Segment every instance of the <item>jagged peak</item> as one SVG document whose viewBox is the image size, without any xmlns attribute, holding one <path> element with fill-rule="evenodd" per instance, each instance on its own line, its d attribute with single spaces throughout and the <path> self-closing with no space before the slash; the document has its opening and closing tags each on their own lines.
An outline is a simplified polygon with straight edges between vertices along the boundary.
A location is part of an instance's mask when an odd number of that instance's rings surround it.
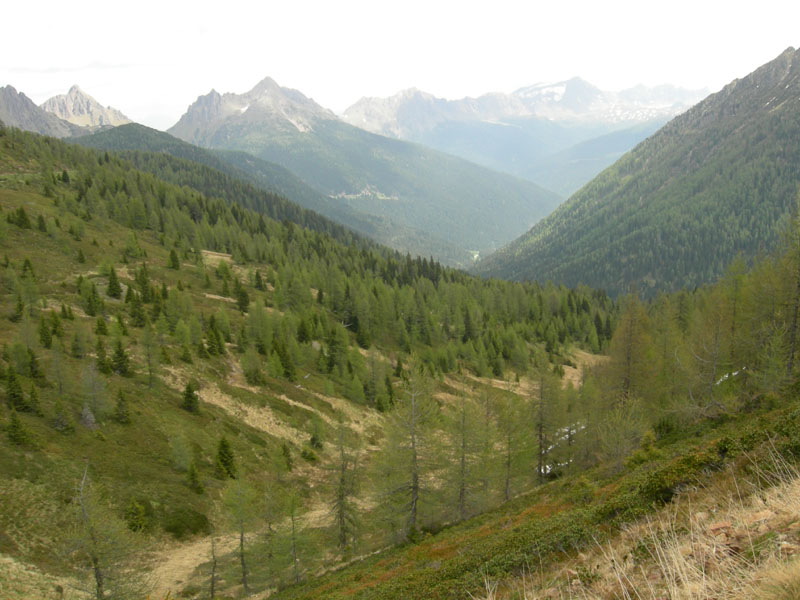
<svg viewBox="0 0 800 600">
<path fill-rule="evenodd" d="M 282 89 L 275 80 L 268 76 L 257 83 L 246 95 L 262 95 L 265 93 L 272 93 L 282 91 Z"/>
</svg>

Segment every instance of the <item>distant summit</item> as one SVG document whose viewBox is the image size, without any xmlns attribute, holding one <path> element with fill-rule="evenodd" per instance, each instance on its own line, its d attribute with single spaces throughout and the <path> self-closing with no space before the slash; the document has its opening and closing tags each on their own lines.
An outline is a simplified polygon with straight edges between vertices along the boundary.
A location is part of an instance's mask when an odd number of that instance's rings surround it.
<svg viewBox="0 0 800 600">
<path fill-rule="evenodd" d="M 684 111 L 705 96 L 705 91 L 686 90 L 669 85 L 651 88 L 639 86 L 619 92 L 604 91 L 578 77 L 564 81 L 531 85 L 509 93 L 488 93 L 478 97 L 447 100 L 414 88 L 404 90 L 388 98 L 362 98 L 343 112 L 341 120 L 370 132 L 425 145 L 497 170 L 521 177 L 566 196 L 570 195 L 625 152 L 676 115 Z"/>
<path fill-rule="evenodd" d="M 40 104 L 40 108 L 64 120 L 73 124 L 94 129 L 131 123 L 132 121 L 118 110 L 111 107 L 104 107 L 91 96 L 80 89 L 77 85 L 73 85 L 66 95 L 57 95 Z"/>
<path fill-rule="evenodd" d="M 553 213 L 520 238 L 479 263 L 475 269 L 483 275 L 513 279 L 551 280 L 571 287 L 582 283 L 618 295 L 634 289 L 646 294 L 700 286 L 717 280 L 737 254 L 747 259 L 777 247 L 781 224 L 796 208 L 800 174 L 800 53 L 791 48 L 742 79 L 737 79 L 671 121 L 582 188 Z M 663 102 L 672 96 L 672 90 L 629 90 L 632 98 L 643 98 L 640 102 Z"/>
<path fill-rule="evenodd" d="M 342 120 L 372 132 L 406 139 L 447 121 L 500 121 L 534 117 L 557 121 L 568 121 L 634 124 L 658 118 L 669 118 L 685 110 L 708 94 L 706 90 L 687 90 L 668 85 L 649 88 L 641 85 L 619 92 L 604 91 L 578 77 L 554 83 L 537 83 L 517 90 L 510 94 L 490 93 L 474 98 L 446 100 L 412 88 L 387 98 L 363 98 L 344 111 Z"/>
<path fill-rule="evenodd" d="M 448 264 L 463 267 L 470 265 L 478 253 L 491 251 L 521 234 L 560 203 L 560 196 L 531 183 L 416 144 L 375 134 L 350 125 L 297 90 L 283 87 L 267 76 L 245 94 L 211 92 L 198 98 L 168 133 L 187 142 L 211 149 L 244 152 L 286 168 L 326 199 L 323 205 L 308 206 L 403 253 L 431 256 Z M 428 98 L 411 89 L 407 97 L 424 104 Z"/>
<path fill-rule="evenodd" d="M 212 141 L 218 130 L 232 118 L 260 125 L 268 124 L 270 128 L 287 131 L 307 132 L 311 130 L 317 120 L 336 120 L 336 116 L 296 90 L 279 86 L 272 78 L 266 77 L 245 94 L 226 93 L 221 95 L 213 89 L 207 94 L 198 98 L 176 124 L 168 132 L 183 140 L 202 145 L 214 145 Z"/>
<path fill-rule="evenodd" d="M 0 121 L 9 126 L 49 136 L 60 138 L 82 135 L 89 133 L 88 129 L 70 123 L 40 108 L 22 92 L 18 92 L 14 87 L 8 85 L 0 89 Z"/>
</svg>

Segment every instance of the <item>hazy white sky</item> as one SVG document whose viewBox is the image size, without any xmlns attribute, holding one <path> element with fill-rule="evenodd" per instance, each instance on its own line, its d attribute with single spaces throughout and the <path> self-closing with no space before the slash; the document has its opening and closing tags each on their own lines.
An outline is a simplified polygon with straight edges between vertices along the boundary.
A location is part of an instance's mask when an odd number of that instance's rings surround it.
<svg viewBox="0 0 800 600">
<path fill-rule="evenodd" d="M 10 84 L 39 103 L 76 83 L 102 103 L 116 107 L 136 121 L 162 129 L 173 125 L 191 102 L 211 89 L 243 93 L 269 74 L 282 86 L 296 88 L 337 113 L 363 96 L 388 96 L 412 85 L 441 97 L 454 98 L 494 91 L 509 91 L 541 81 L 554 81 L 579 76 L 604 89 L 615 90 L 634 85 L 668 83 L 713 91 L 777 56 L 785 47 L 800 45 L 800 2 L 796 0 L 666 0 L 656 3 L 639 0 L 510 1 L 366 0 L 201 1 L 145 0 L 133 3 L 87 0 L 76 3 L 13 0 L 4 6 L 0 53 L 0 86 Z"/>
</svg>

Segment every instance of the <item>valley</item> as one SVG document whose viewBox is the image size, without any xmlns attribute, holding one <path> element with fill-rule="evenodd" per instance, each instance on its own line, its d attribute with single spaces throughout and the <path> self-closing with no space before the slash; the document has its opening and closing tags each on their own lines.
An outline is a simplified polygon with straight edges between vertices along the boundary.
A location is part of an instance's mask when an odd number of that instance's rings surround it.
<svg viewBox="0 0 800 600">
<path fill-rule="evenodd" d="M 337 112 L 268 76 L 244 93 L 210 91 L 197 97 L 166 132 L 138 123 L 139 108 L 113 100 L 107 107 L 77 85 L 39 83 L 30 97 L 8 84 L 0 88 L 0 598 L 12 600 L 272 599 L 277 600 L 623 600 L 796 600 L 800 595 L 800 387 L 800 52 L 791 47 L 710 95 L 694 86 L 625 84 L 609 92 L 579 77 L 511 87 L 512 92 L 438 95 L 412 88 L 388 68 L 372 69 L 376 91 L 390 73 L 397 95 L 369 95 Z M 243 80 L 246 52 L 232 63 L 214 37 L 201 70 L 148 66 L 148 74 L 236 88 Z M 263 57 L 260 50 L 281 34 L 273 21 L 259 35 L 260 74 L 305 53 L 320 62 L 316 43 Z M 133 75 L 139 67 L 109 53 L 108 61 L 74 69 Z M 458 80 L 458 52 L 425 84 Z M 338 39 L 327 51 L 340 61 L 327 75 L 335 82 L 346 69 Z M 188 17 L 169 32 L 177 41 L 198 26 Z M 544 71 L 559 53 L 544 53 L 524 64 Z M 25 82 L 37 68 L 44 82 L 48 67 L 17 67 Z M 427 37 L 400 46 L 410 57 Z M 103 83 L 99 98 L 123 85 Z"/>
</svg>

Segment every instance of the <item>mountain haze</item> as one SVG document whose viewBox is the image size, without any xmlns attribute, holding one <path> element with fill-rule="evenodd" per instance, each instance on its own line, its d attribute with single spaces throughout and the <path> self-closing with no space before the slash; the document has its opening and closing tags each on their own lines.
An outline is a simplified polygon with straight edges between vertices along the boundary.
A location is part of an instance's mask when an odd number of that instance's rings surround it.
<svg viewBox="0 0 800 600">
<path fill-rule="evenodd" d="M 476 270 L 486 275 L 522 279 L 555 280 L 571 286 L 578 282 L 603 288 L 617 295 L 633 285 L 642 287 L 646 293 L 699 285 L 715 280 L 738 252 L 748 257 L 775 247 L 781 222 L 795 206 L 800 178 L 800 54 L 790 47 L 774 60 L 741 79 L 737 79 L 684 114 L 680 115 L 589 183 L 551 215 L 519 239 L 480 263 Z"/>
<path fill-rule="evenodd" d="M 452 264 L 467 264 L 471 252 L 484 252 L 498 247 L 550 212 L 561 201 L 558 196 L 535 185 L 414 144 L 373 134 L 348 124 L 297 91 L 279 87 L 269 78 L 245 94 L 220 94 L 215 91 L 199 98 L 168 132 L 179 138 L 208 148 L 244 151 L 287 168 L 317 190 L 340 204 L 374 219 L 387 220 L 435 238 L 436 243 L 419 249 L 422 254 L 434 254 Z M 409 249 L 405 239 L 378 239 L 404 252 Z M 457 248 L 460 256 L 440 256 L 436 244 Z"/>
<path fill-rule="evenodd" d="M 111 107 L 104 107 L 91 96 L 86 93 L 74 84 L 66 94 L 58 95 L 51 98 L 40 105 L 42 109 L 57 116 L 62 119 L 73 124 L 94 129 L 104 127 L 112 127 L 132 122 L 118 110 Z"/>
<path fill-rule="evenodd" d="M 563 194 L 569 195 L 653 131 L 703 97 L 706 91 L 685 90 L 667 85 L 650 88 L 640 86 L 619 92 L 605 92 L 578 77 L 567 81 L 529 86 L 509 94 L 492 93 L 473 98 L 446 100 L 416 89 L 405 90 L 389 98 L 363 98 L 343 112 L 343 120 L 368 131 L 423 144 L 489 167 L 516 175 Z M 575 153 L 583 156 L 582 162 L 574 162 Z M 618 138 L 605 137 L 618 132 Z M 620 151 L 620 141 L 627 142 Z M 573 147 L 589 143 L 581 148 Z"/>
</svg>

